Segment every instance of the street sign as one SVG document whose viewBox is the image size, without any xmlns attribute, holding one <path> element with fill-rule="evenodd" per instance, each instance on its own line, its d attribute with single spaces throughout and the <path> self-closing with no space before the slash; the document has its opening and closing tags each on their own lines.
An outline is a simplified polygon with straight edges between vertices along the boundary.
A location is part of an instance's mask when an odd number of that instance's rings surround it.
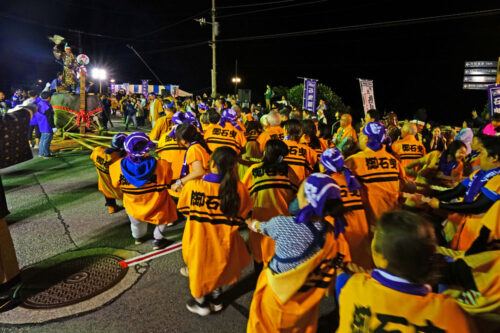
<svg viewBox="0 0 500 333">
<path fill-rule="evenodd" d="M 465 62 L 465 67 L 468 68 L 497 68 L 498 62 L 496 61 L 471 61 L 469 62 Z"/>
<path fill-rule="evenodd" d="M 498 72 L 499 61 L 469 61 L 465 63 L 463 86 L 463 89 L 482 90 L 487 90 L 489 85 L 493 84 L 497 82 L 500 76 Z"/>
<path fill-rule="evenodd" d="M 464 76 L 464 82 L 483 83 L 492 83 L 496 82 L 496 75 L 494 76 Z"/>
<path fill-rule="evenodd" d="M 487 90 L 490 85 L 492 84 L 488 83 L 483 84 L 479 83 L 464 83 L 463 85 L 463 89 L 476 90 Z"/>
<path fill-rule="evenodd" d="M 464 71 L 464 75 L 495 75 L 497 74 L 497 70 L 494 68 L 479 68 L 467 69 L 467 67 Z"/>
</svg>

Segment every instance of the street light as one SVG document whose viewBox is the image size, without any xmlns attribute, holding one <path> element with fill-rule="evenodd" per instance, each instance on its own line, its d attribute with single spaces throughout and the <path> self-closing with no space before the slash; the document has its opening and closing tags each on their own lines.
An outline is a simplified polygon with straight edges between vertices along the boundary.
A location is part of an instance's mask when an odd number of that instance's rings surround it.
<svg viewBox="0 0 500 333">
<path fill-rule="evenodd" d="M 237 91 L 237 87 L 240 82 L 241 82 L 241 78 L 236 76 L 237 77 L 233 77 L 232 80 L 232 81 L 235 85 L 235 95 Z"/>
<path fill-rule="evenodd" d="M 102 83 L 101 85 L 102 80 L 105 80 L 107 76 L 106 70 L 98 68 L 93 68 L 91 73 L 92 77 L 92 78 L 100 80 L 99 81 L 99 85 L 100 89 L 99 92 L 102 93 Z"/>
<path fill-rule="evenodd" d="M 111 79 L 110 81 L 111 83 L 115 83 L 117 81 L 115 79 Z"/>
</svg>

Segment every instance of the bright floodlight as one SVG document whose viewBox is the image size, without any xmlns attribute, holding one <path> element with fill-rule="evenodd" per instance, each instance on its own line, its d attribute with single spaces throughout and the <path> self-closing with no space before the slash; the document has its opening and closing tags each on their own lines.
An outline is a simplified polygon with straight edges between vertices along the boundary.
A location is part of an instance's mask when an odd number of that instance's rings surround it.
<svg viewBox="0 0 500 333">
<path fill-rule="evenodd" d="M 92 78 L 100 80 L 105 80 L 107 75 L 106 71 L 103 69 L 97 68 L 93 68 L 91 73 L 92 77 Z"/>
<path fill-rule="evenodd" d="M 241 78 L 237 77 L 233 77 L 232 80 L 233 83 L 240 83 L 241 82 Z"/>
</svg>

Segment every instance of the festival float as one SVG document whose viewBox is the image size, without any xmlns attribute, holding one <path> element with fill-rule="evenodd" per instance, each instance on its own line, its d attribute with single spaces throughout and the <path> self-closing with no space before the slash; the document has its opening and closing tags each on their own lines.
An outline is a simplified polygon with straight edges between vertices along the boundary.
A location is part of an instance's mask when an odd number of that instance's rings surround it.
<svg viewBox="0 0 500 333">
<path fill-rule="evenodd" d="M 51 97 L 51 103 L 54 110 L 55 117 L 55 124 L 61 135 L 61 139 L 54 142 L 55 146 L 61 145 L 60 150 L 65 150 L 85 147 L 92 149 L 94 148 L 89 143 L 106 146 L 108 146 L 112 136 L 104 136 L 113 132 L 104 132 L 97 116 L 103 109 L 98 95 L 92 94 L 88 94 L 86 90 L 86 78 L 88 74 L 86 67 L 90 61 L 89 57 L 85 54 L 81 54 L 75 57 L 71 51 L 71 47 L 66 43 L 64 47 L 64 52 L 59 51 L 59 46 L 65 38 L 61 36 L 55 35 L 48 38 L 55 43 L 53 50 L 56 61 L 63 66 L 61 85 Z M 104 142 L 96 141 L 96 139 L 108 141 Z"/>
</svg>

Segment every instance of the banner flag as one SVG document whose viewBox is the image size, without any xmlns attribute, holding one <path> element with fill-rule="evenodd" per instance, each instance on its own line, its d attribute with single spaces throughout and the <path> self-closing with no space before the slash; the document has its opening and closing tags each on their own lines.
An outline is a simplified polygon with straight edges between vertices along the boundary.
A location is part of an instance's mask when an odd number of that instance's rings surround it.
<svg viewBox="0 0 500 333">
<path fill-rule="evenodd" d="M 317 80 L 304 78 L 304 83 L 303 104 L 303 108 L 304 110 L 313 111 L 313 113 L 316 109 L 315 108 L 317 92 Z"/>
<path fill-rule="evenodd" d="M 488 96 L 489 104 L 490 118 L 495 113 L 500 113 L 500 85 L 492 85 L 488 87 Z"/>
<path fill-rule="evenodd" d="M 116 90 L 116 85 L 113 81 L 111 84 L 110 82 L 110 86 L 111 94 L 114 95 L 115 95 L 117 91 Z"/>
<path fill-rule="evenodd" d="M 142 90 L 141 92 L 144 96 L 146 99 L 148 96 L 148 89 L 149 85 L 148 84 L 148 80 L 143 80 L 141 81 L 142 83 Z"/>
<path fill-rule="evenodd" d="M 373 80 L 359 79 L 360 87 L 361 91 L 362 99 L 365 115 L 368 110 L 372 109 L 376 109 L 375 103 L 374 92 L 373 84 Z"/>
<path fill-rule="evenodd" d="M 127 94 L 129 94 L 130 93 L 129 88 L 130 88 L 130 84 L 128 83 L 123 83 L 122 86 L 126 93 Z"/>
</svg>

